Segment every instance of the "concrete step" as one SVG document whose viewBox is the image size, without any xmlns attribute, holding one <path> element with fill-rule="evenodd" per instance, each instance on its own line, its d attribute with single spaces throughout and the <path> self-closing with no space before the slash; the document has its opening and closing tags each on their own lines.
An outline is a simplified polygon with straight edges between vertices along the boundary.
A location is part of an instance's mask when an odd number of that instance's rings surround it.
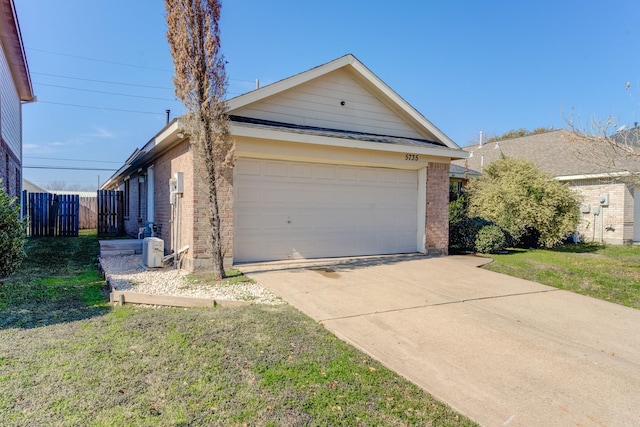
<svg viewBox="0 0 640 427">
<path fill-rule="evenodd" d="M 130 255 L 134 255 L 136 254 L 135 250 L 131 249 L 121 249 L 119 250 L 101 250 L 100 255 L 102 258 L 111 257 L 123 256 Z"/>
<path fill-rule="evenodd" d="M 118 240 L 100 240 L 100 248 L 101 252 L 111 251 L 132 250 L 138 254 L 142 254 L 142 248 L 143 240 L 131 239 L 122 239 Z"/>
</svg>

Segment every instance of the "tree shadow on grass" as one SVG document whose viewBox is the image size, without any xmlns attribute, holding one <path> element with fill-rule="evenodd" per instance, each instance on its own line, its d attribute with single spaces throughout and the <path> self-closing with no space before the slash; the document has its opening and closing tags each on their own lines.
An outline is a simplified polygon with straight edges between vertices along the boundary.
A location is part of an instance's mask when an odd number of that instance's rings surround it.
<svg viewBox="0 0 640 427">
<path fill-rule="evenodd" d="M 602 249 L 603 245 L 596 243 L 580 243 L 576 244 L 572 243 L 567 243 L 552 249 L 551 250 L 555 252 L 568 253 L 594 253 Z"/>
<path fill-rule="evenodd" d="M 28 239 L 25 249 L 27 257 L 17 273 L 0 282 L 0 329 L 15 328 L 34 328 L 85 319 L 102 315 L 110 310 L 103 281 L 97 264 L 98 244 L 94 234 L 77 237 L 35 238 Z"/>
</svg>

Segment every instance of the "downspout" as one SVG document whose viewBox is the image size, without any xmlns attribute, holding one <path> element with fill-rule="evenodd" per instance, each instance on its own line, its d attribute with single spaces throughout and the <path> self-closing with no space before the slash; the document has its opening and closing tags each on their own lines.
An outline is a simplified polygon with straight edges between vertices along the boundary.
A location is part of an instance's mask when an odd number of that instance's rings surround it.
<svg viewBox="0 0 640 427">
<path fill-rule="evenodd" d="M 154 166 L 149 166 L 147 170 L 147 221 L 149 223 L 155 223 L 154 212 Z"/>
</svg>

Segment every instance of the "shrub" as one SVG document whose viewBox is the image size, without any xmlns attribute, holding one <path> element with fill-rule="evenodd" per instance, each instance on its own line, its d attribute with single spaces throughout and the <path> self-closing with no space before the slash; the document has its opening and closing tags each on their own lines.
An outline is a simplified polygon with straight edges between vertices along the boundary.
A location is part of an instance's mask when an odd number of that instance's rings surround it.
<svg viewBox="0 0 640 427">
<path fill-rule="evenodd" d="M 504 232 L 496 225 L 488 225 L 481 228 L 478 232 L 475 241 L 475 248 L 478 253 L 498 253 L 504 250 L 507 245 L 507 239 Z"/>
<path fill-rule="evenodd" d="M 450 224 L 449 233 L 449 245 L 451 253 L 469 251 L 471 252 L 475 250 L 475 242 L 477 233 L 484 227 L 492 223 L 480 217 L 476 217 L 470 218 L 466 217 L 456 222 Z"/>
<path fill-rule="evenodd" d="M 469 213 L 488 219 L 497 225 L 513 239 L 512 245 L 525 240 L 531 245 L 536 244 L 546 247 L 552 247 L 561 243 L 563 238 L 575 231 L 579 218 L 580 197 L 565 184 L 559 182 L 541 171 L 532 163 L 526 160 L 503 157 L 487 166 L 480 177 L 472 181 L 469 187 Z"/>
<path fill-rule="evenodd" d="M 2 187 L 0 190 L 0 280 L 12 274 L 17 270 L 25 256 L 24 248 L 25 238 L 25 223 L 20 218 L 20 209 L 15 198 L 11 198 Z M 0 181 L 1 186 L 2 180 Z"/>
</svg>

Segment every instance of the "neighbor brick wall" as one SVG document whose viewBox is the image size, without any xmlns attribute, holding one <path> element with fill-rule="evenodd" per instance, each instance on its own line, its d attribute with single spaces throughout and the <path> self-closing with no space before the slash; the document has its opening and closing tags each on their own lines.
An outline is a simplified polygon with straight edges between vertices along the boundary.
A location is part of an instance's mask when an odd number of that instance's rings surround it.
<svg viewBox="0 0 640 427">
<path fill-rule="evenodd" d="M 449 217 L 448 213 L 449 191 L 449 164 L 429 162 L 427 168 L 426 191 L 426 225 L 425 232 L 426 250 L 428 254 L 448 255 L 449 230 Z"/>
<path fill-rule="evenodd" d="M 601 218 L 605 228 L 611 224 L 614 230 L 604 230 L 602 234 L 604 243 L 619 244 L 631 243 L 633 241 L 634 205 L 632 190 L 624 183 L 603 183 L 596 180 L 584 181 L 575 181 L 571 183 L 571 188 L 580 194 L 583 198 L 582 203 L 590 205 L 591 209 L 599 206 L 599 194 L 609 193 L 610 206 L 601 209 L 602 218 L 598 216 L 594 218 L 592 213 L 582 213 L 578 226 L 578 232 L 582 239 L 589 241 L 599 241 L 601 234 Z"/>
<path fill-rule="evenodd" d="M 8 145 L 0 138 L 0 177 L 2 180 L 2 187 L 6 190 L 10 197 L 20 196 L 21 187 L 20 164 L 18 158 L 10 151 Z"/>
<path fill-rule="evenodd" d="M 154 161 L 154 222 L 161 228 L 157 236 L 164 240 L 165 250 L 167 254 L 186 245 L 190 245 L 190 249 L 183 255 L 183 266 L 190 266 L 193 255 L 191 241 L 193 234 L 193 228 L 191 224 L 193 216 L 193 181 L 192 154 L 188 140 L 178 145 L 164 153 Z M 172 242 L 172 208 L 170 202 L 170 193 L 169 180 L 177 172 L 182 172 L 184 180 L 184 192 L 179 202 L 180 210 L 180 233 L 178 242 Z"/>
</svg>

